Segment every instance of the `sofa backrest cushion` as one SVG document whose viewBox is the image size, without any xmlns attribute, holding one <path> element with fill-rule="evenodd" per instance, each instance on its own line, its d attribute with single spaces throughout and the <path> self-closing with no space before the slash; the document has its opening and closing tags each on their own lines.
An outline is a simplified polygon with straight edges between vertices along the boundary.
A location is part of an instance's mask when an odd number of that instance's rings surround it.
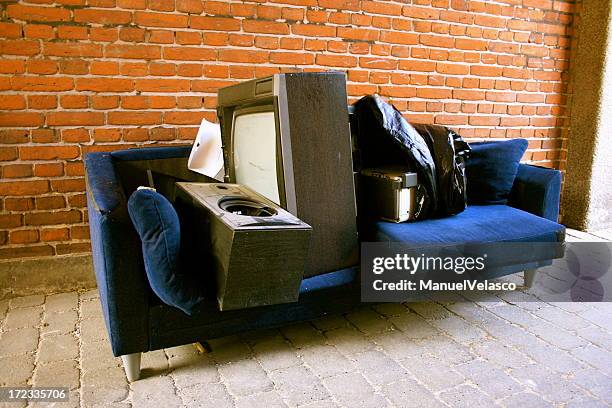
<svg viewBox="0 0 612 408">
<path fill-rule="evenodd" d="M 466 162 L 467 188 L 468 204 L 506 204 L 518 171 L 519 163 L 527 148 L 528 142 L 524 139 L 512 139 L 514 140 L 502 141 L 480 142 L 470 144 L 471 150 L 470 155 Z"/>
<path fill-rule="evenodd" d="M 181 263 L 181 229 L 178 215 L 171 203 L 162 195 L 151 189 L 140 189 L 132 193 L 128 201 L 128 211 L 135 228 L 139 235 L 142 243 L 142 254 L 148 281 L 153 291 L 164 303 L 178 308 L 189 315 L 196 313 L 204 300 L 202 281 Z"/>
</svg>

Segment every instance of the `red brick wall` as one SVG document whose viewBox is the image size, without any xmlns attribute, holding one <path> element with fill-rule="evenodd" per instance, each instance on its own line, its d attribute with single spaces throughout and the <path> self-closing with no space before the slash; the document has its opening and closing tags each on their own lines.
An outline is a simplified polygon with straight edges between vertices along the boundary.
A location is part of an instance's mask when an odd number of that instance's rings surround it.
<svg viewBox="0 0 612 408">
<path fill-rule="evenodd" d="M 89 251 L 82 159 L 87 152 L 145 145 L 190 142 L 202 117 L 215 120 L 216 89 L 229 83 L 289 70 L 341 69 L 347 71 L 351 98 L 377 92 L 391 100 L 412 121 L 451 125 L 467 138 L 529 137 L 531 146 L 526 159 L 563 169 L 568 121 L 567 96 L 568 70 L 574 2 L 554 0 L 501 0 L 497 1 L 445 0 L 382 1 L 352 0 L 272 0 L 262 5 L 258 2 L 179 0 L 34 0 L 0 2 L 0 172 L 0 259 L 59 255 Z"/>
</svg>

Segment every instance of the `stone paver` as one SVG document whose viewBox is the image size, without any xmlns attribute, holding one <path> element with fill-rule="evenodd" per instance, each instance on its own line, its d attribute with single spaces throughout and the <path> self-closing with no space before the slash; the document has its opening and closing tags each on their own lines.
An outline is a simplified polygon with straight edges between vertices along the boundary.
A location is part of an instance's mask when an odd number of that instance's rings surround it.
<svg viewBox="0 0 612 408">
<path fill-rule="evenodd" d="M 488 408 L 494 406 L 495 404 L 493 399 L 489 397 L 476 386 L 464 384 L 441 393 L 440 398 L 450 406 L 460 408 Z"/>
<path fill-rule="evenodd" d="M 308 323 L 300 323 L 298 324 L 291 325 L 281 328 L 280 330 L 284 337 L 290 341 L 295 348 L 300 349 L 315 345 L 322 345 L 326 343 L 326 339 L 324 335 L 312 325 Z"/>
<path fill-rule="evenodd" d="M 129 396 L 129 387 L 121 367 L 113 367 L 109 368 L 105 368 L 89 371 L 83 370 L 81 373 L 81 392 L 80 396 L 82 405 L 90 407 L 113 404 L 124 401 Z"/>
<path fill-rule="evenodd" d="M 406 378 L 388 385 L 383 388 L 383 392 L 394 405 L 398 407 L 413 408 L 417 408 L 426 407 L 431 408 L 446 407 L 442 402 L 436 399 L 435 395 L 413 379 Z"/>
<path fill-rule="evenodd" d="M 0 356 L 19 355 L 35 351 L 38 346 L 39 340 L 39 330 L 36 328 L 24 328 L 20 329 L 0 332 Z"/>
<path fill-rule="evenodd" d="M 487 336 L 486 332 L 475 325 L 471 324 L 464 320 L 456 316 L 451 316 L 440 320 L 433 320 L 431 324 L 444 332 L 454 340 L 461 344 L 471 344 L 479 342 L 486 338 Z"/>
<path fill-rule="evenodd" d="M 75 331 L 78 320 L 78 313 L 74 309 L 61 312 L 53 312 L 45 314 L 41 330 L 44 335 L 67 334 Z"/>
<path fill-rule="evenodd" d="M 76 337 L 71 334 L 62 334 L 58 335 L 43 336 L 40 343 L 40 349 L 38 353 L 38 361 L 42 363 L 66 360 L 76 360 L 79 354 L 77 341 Z"/>
<path fill-rule="evenodd" d="M 71 390 L 76 390 L 79 386 L 79 372 L 76 360 L 69 360 L 37 365 L 32 382 L 33 385 L 39 387 L 60 386 L 67 387 Z"/>
<path fill-rule="evenodd" d="M 612 377 L 608 376 L 601 372 L 595 369 L 584 369 L 573 374 L 572 382 L 586 390 L 593 395 L 599 398 L 608 404 L 612 406 Z"/>
<path fill-rule="evenodd" d="M 32 375 L 34 368 L 34 360 L 32 355 L 25 355 L 23 356 L 18 356 L 0 357 L 0 386 L 24 386 L 28 380 Z"/>
<path fill-rule="evenodd" d="M 270 391 L 259 394 L 255 394 L 244 397 L 240 397 L 236 399 L 236 408 L 282 408 L 287 406 L 283 401 L 279 395 L 274 391 Z"/>
<path fill-rule="evenodd" d="M 232 394 L 242 396 L 260 392 L 268 391 L 273 389 L 273 384 L 257 361 L 253 359 L 225 364 L 219 367 L 219 372 L 228 389 Z"/>
<path fill-rule="evenodd" d="M 472 360 L 477 357 L 472 351 L 470 347 L 458 343 L 452 339 L 443 335 L 431 338 L 424 341 L 422 347 L 429 354 L 451 365 L 460 364 Z"/>
<path fill-rule="evenodd" d="M 354 358 L 359 371 L 363 374 L 368 381 L 375 386 L 382 386 L 391 383 L 408 375 L 408 371 L 397 362 L 386 355 L 382 352 L 377 350 L 370 350 L 355 356 Z"/>
<path fill-rule="evenodd" d="M 329 343 L 334 345 L 340 352 L 346 356 L 348 356 L 373 349 L 376 345 L 369 338 L 360 334 L 355 328 L 349 327 L 342 327 L 330 330 L 324 333 Z"/>
<path fill-rule="evenodd" d="M 340 406 L 337 403 L 330 399 L 330 400 L 319 401 L 306 405 L 302 407 L 309 408 L 336 408 Z"/>
<path fill-rule="evenodd" d="M 45 296 L 41 295 L 34 295 L 30 296 L 27 296 L 10 299 L 9 303 L 9 307 L 12 309 L 22 307 L 26 307 L 42 305 L 45 300 Z"/>
<path fill-rule="evenodd" d="M 389 406 L 387 400 L 380 394 L 375 392 L 373 388 L 360 373 L 345 373 L 337 376 L 324 379 L 323 382 L 333 396 L 341 405 L 349 407 L 378 408 Z"/>
<path fill-rule="evenodd" d="M 251 350 L 248 345 L 243 340 L 236 336 L 218 339 L 209 342 L 213 349 L 213 352 L 209 355 L 218 365 L 232 363 L 242 360 L 252 359 L 253 355 Z"/>
<path fill-rule="evenodd" d="M 45 303 L 45 311 L 48 313 L 55 313 L 64 312 L 70 310 L 78 310 L 78 293 L 74 292 L 65 293 L 55 294 L 47 296 Z"/>
<path fill-rule="evenodd" d="M 463 383 L 465 381 L 465 377 L 452 368 L 448 361 L 440 360 L 436 358 L 410 358 L 402 361 L 403 366 L 416 378 L 420 380 L 427 388 L 435 392 L 443 390 Z"/>
<path fill-rule="evenodd" d="M 127 382 L 120 359 L 112 355 L 97 293 L 90 291 L 18 298 L 0 301 L 0 386 L 69 386 L 71 402 L 57 406 L 166 407 L 342 407 L 513 407 L 612 407 L 612 359 L 611 308 L 609 304 L 534 303 L 530 294 L 453 295 L 434 302 L 368 305 L 345 315 L 332 316 L 271 330 L 263 330 L 210 341 L 213 353 L 200 354 L 192 344 L 146 353 L 142 359 L 142 379 L 132 384 Z"/>
<path fill-rule="evenodd" d="M 144 408 L 156 406 L 163 407 L 180 407 L 182 403 L 181 399 L 177 393 L 172 380 L 171 376 L 155 376 L 142 379 L 132 384 L 132 402 L 134 407 L 142 407 Z"/>
<path fill-rule="evenodd" d="M 472 349 L 475 354 L 482 356 L 488 361 L 503 369 L 521 367 L 529 364 L 533 361 L 528 356 L 520 352 L 514 347 L 505 344 L 499 340 L 489 339 L 472 345 Z"/>
<path fill-rule="evenodd" d="M 583 347 L 572 350 L 572 355 L 583 362 L 587 363 L 596 368 L 597 368 L 607 375 L 612 376 L 612 352 L 591 344 Z"/>
<path fill-rule="evenodd" d="M 284 399 L 293 405 L 305 405 L 317 401 L 327 399 L 330 395 L 323 385 L 319 378 L 314 375 L 311 370 L 303 366 L 296 366 L 274 371 L 270 373 L 270 377 L 277 389 Z"/>
<path fill-rule="evenodd" d="M 335 347 L 328 345 L 324 345 L 322 346 L 316 346 L 301 350 L 300 351 L 301 358 L 312 371 L 321 378 L 333 376 L 350 372 L 354 369 L 354 364 L 347 358 L 342 355 Z"/>
<path fill-rule="evenodd" d="M 587 392 L 578 386 L 554 372 L 539 364 L 535 364 L 511 371 L 511 375 L 530 389 L 537 394 L 541 395 L 543 398 L 556 404 L 567 403 L 574 401 L 582 401 L 588 398 Z"/>
<path fill-rule="evenodd" d="M 252 347 L 256 357 L 263 368 L 267 371 L 272 371 L 278 369 L 285 368 L 301 364 L 301 362 L 297 356 L 292 346 L 281 338 L 274 338 L 269 340 L 260 342 L 256 344 Z"/>
<path fill-rule="evenodd" d="M 343 328 L 349 326 L 350 324 L 344 316 L 336 315 L 331 315 L 318 319 L 314 320 L 310 323 L 318 329 L 325 332 L 334 329 Z"/>
<path fill-rule="evenodd" d="M 407 337 L 411 339 L 420 339 L 429 338 L 440 334 L 440 331 L 438 330 L 419 315 L 412 313 L 404 313 L 404 314 L 393 316 L 389 319 L 395 327 L 404 332 Z"/>
<path fill-rule="evenodd" d="M 4 329 L 8 331 L 15 329 L 31 327 L 36 327 L 40 325 L 43 310 L 42 306 L 33 306 L 29 307 L 17 308 L 11 311 L 5 320 Z"/>
<path fill-rule="evenodd" d="M 534 393 L 526 392 L 520 392 L 522 393 L 515 394 L 509 397 L 502 400 L 500 404 L 505 408 L 527 407 L 532 408 L 551 408 L 554 406 L 549 402 L 545 401 L 542 397 Z"/>
<path fill-rule="evenodd" d="M 199 354 L 192 345 L 185 345 L 165 350 L 168 357 L 169 367 L 172 371 L 173 378 L 176 385 L 183 388 L 197 384 L 215 383 L 220 381 L 218 371 L 214 362 L 209 356 Z"/>
<path fill-rule="evenodd" d="M 373 337 L 373 340 L 377 346 L 381 348 L 386 354 L 397 361 L 405 358 L 414 357 L 424 356 L 428 351 L 425 346 L 425 342 L 423 341 L 412 340 L 406 337 L 404 333 L 397 330 L 395 331 L 387 332 Z"/>
<path fill-rule="evenodd" d="M 346 317 L 357 329 L 366 334 L 380 333 L 392 330 L 392 324 L 380 314 L 369 308 L 361 308 L 360 310 L 347 314 Z"/>
<path fill-rule="evenodd" d="M 178 393 L 182 400 L 184 406 L 191 407 L 193 406 L 219 408 L 233 408 L 234 406 L 232 397 L 228 392 L 225 386 L 219 383 L 212 384 L 197 384 L 184 388 L 179 388 Z"/>
<path fill-rule="evenodd" d="M 478 359 L 456 366 L 457 370 L 479 388 L 494 399 L 504 398 L 521 392 L 526 390 L 526 387 L 522 385 L 511 377 L 507 376 L 503 370 L 482 359 Z"/>
</svg>

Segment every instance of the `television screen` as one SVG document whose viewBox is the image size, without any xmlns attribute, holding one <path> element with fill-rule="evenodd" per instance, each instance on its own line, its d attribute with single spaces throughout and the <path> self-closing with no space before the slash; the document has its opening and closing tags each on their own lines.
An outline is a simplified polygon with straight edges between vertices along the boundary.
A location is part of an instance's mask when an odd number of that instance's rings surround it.
<svg viewBox="0 0 612 408">
<path fill-rule="evenodd" d="M 233 151 L 236 183 L 245 185 L 266 197 L 275 203 L 280 204 L 280 200 L 277 175 L 277 141 L 274 111 L 238 114 L 234 117 L 233 136 Z"/>
</svg>

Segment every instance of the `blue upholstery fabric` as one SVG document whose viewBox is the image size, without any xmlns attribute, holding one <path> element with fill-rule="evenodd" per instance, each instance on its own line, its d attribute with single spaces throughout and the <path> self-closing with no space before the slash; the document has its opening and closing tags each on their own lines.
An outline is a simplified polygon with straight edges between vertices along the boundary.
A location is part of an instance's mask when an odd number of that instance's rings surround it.
<svg viewBox="0 0 612 408">
<path fill-rule="evenodd" d="M 469 204 L 506 204 L 517 173 L 520 160 L 527 149 L 528 143 L 525 139 L 513 139 L 515 140 L 474 143 L 470 144 L 471 152 L 466 162 L 467 194 Z"/>
<path fill-rule="evenodd" d="M 403 242 L 416 245 L 423 244 L 452 244 L 468 242 L 559 242 L 564 235 L 564 226 L 521 210 L 504 205 L 489 205 L 483 206 L 474 205 L 468 206 L 465 211 L 455 216 L 439 219 L 432 219 L 409 223 L 397 223 L 378 221 L 364 228 L 365 235 L 364 240 L 379 242 Z"/>
<path fill-rule="evenodd" d="M 142 242 L 142 251 L 146 273 L 151 288 L 160 299 L 167 304 L 178 308 L 190 316 L 198 311 L 203 298 L 202 284 L 196 280 L 196 275 L 192 275 L 187 268 L 182 268 L 181 259 L 181 230 L 178 215 L 170 202 L 163 195 L 151 190 L 143 189 L 133 192 L 128 201 L 128 211 Z"/>
<path fill-rule="evenodd" d="M 562 174 L 560 171 L 531 165 L 520 164 L 518 171 L 508 204 L 515 207 L 555 222 L 558 220 L 562 179 Z"/>
<path fill-rule="evenodd" d="M 115 159 L 126 161 L 153 160 L 156 159 L 163 159 L 183 157 L 188 157 L 191 150 L 191 146 L 178 146 L 174 147 L 159 147 L 139 148 L 115 151 L 109 154 Z"/>
<path fill-rule="evenodd" d="M 303 280 L 300 286 L 300 297 L 303 298 L 306 294 L 327 289 L 347 286 L 353 283 L 355 278 L 355 267 L 329 273 L 311 277 Z"/>
</svg>

